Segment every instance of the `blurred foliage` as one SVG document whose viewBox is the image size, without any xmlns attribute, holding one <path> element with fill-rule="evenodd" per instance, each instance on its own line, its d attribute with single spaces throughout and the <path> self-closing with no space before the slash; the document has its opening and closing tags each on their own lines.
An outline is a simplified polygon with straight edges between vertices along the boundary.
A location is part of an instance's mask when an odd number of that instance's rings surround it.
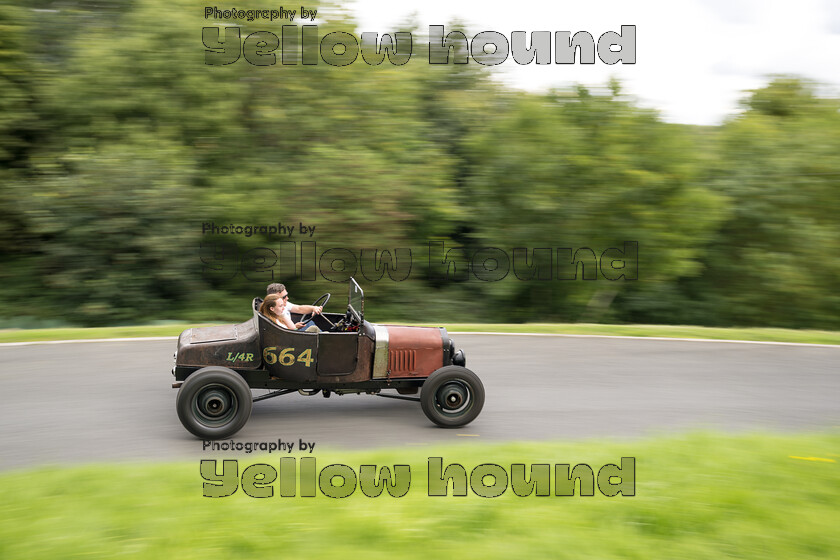
<svg viewBox="0 0 840 560">
<path fill-rule="evenodd" d="M 205 65 L 200 28 L 224 23 L 203 19 L 203 8 L 182 0 L 131 0 L 108 4 L 72 0 L 17 1 L 0 6 L 0 318 L 79 325 L 140 323 L 158 319 L 214 320 L 247 316 L 247 302 L 270 281 L 285 281 L 298 304 L 344 288 L 328 280 L 355 274 L 367 291 L 368 319 L 689 323 L 840 329 L 840 100 L 818 95 L 817 85 L 794 77 L 779 77 L 748 95 L 741 112 L 718 128 L 665 124 L 655 112 L 639 107 L 614 81 L 601 89 L 581 86 L 537 94 L 505 89 L 478 65 L 429 65 L 416 31 L 413 60 L 405 66 Z M 360 269 L 360 250 L 411 248 L 412 268 L 403 282 Z M 315 235 L 203 235 L 202 224 L 316 226 Z M 347 13 L 325 5 L 319 9 L 318 34 L 356 28 Z M 625 250 L 626 274 L 639 280 L 610 280 L 603 275 Z M 268 28 L 279 35 L 282 22 L 239 22 L 242 36 Z M 465 263 L 499 265 L 483 282 L 479 274 L 462 275 Z M 349 249 L 346 270 L 328 274 L 336 249 Z M 431 242 L 452 250 L 459 270 L 442 268 L 442 251 L 430 249 Z M 493 246 L 509 257 L 507 263 L 484 259 Z M 638 243 L 637 263 L 625 242 Z"/>
</svg>

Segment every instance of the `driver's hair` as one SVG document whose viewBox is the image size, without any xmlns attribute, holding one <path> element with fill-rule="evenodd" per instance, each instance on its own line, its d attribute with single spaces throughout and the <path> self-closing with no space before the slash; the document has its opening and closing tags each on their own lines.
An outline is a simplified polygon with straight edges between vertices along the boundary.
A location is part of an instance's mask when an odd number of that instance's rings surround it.
<svg viewBox="0 0 840 560">
<path fill-rule="evenodd" d="M 267 286 L 267 292 L 266 290 L 267 295 L 278 294 L 285 290 L 286 290 L 284 284 L 280 283 L 272 283 Z"/>
<path fill-rule="evenodd" d="M 268 294 L 260 306 L 259 312 L 276 323 L 283 325 L 280 317 L 273 312 L 272 309 L 280 298 L 279 293 Z"/>
</svg>

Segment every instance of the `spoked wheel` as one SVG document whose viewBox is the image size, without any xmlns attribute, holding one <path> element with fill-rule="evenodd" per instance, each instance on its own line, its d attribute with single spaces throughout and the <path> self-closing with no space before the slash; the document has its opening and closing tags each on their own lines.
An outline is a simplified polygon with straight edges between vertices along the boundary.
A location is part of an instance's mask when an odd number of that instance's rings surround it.
<svg viewBox="0 0 840 560">
<path fill-rule="evenodd" d="M 216 367 L 208 367 L 191 374 L 185 381 L 179 390 L 176 405 L 178 416 L 185 428 L 195 436 L 206 439 L 216 439 L 228 437 L 239 431 L 250 417 L 252 406 L 252 396 L 249 386 L 239 374 L 228 369 Z"/>
<path fill-rule="evenodd" d="M 485 396 L 483 385 L 477 375 L 465 368 L 457 366 L 447 366 L 432 373 L 422 386 L 421 399 L 421 404 L 423 411 L 430 420 L 439 426 L 450 428 L 463 426 L 469 423 L 477 417 L 483 407 Z"/>
</svg>

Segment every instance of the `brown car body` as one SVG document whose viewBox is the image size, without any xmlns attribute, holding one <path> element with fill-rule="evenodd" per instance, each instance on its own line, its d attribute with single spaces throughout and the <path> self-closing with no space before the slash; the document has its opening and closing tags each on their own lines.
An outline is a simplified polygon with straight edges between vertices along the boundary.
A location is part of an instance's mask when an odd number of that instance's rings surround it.
<svg viewBox="0 0 840 560">
<path fill-rule="evenodd" d="M 242 427 L 247 419 L 238 418 L 246 411 L 250 415 L 249 389 L 269 389 L 275 392 L 254 398 L 252 402 L 297 391 L 307 395 L 359 393 L 380 394 L 383 389 L 394 389 L 401 395 L 415 394 L 431 378 L 438 374 L 447 379 L 429 403 L 422 403 L 427 416 L 440 425 L 450 427 L 467 423 L 477 416 L 483 404 L 484 392 L 479 379 L 465 367 L 464 353 L 455 348 L 445 328 L 380 325 L 364 321 L 364 294 L 356 282 L 351 278 L 346 314 L 324 313 L 311 317 L 320 332 L 292 331 L 279 326 L 258 311 L 260 299 L 252 301 L 252 318 L 240 324 L 186 329 L 179 337 L 173 370 L 175 388 L 179 388 L 178 413 L 186 428 L 199 437 L 227 437 Z M 181 403 L 184 392 L 189 402 Z M 293 321 L 301 318 L 293 314 Z"/>
</svg>

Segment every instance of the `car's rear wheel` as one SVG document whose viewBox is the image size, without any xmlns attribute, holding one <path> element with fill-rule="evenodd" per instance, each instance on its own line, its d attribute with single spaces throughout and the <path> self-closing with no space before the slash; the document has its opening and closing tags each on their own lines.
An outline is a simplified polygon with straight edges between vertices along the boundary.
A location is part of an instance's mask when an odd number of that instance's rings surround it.
<svg viewBox="0 0 840 560">
<path fill-rule="evenodd" d="M 439 426 L 450 428 L 463 426 L 474 420 L 481 411 L 485 398 L 485 393 L 483 385 L 477 375 L 464 367 L 456 366 L 447 366 L 432 373 L 423 385 L 420 399 L 423 411 L 430 420 Z"/>
<path fill-rule="evenodd" d="M 229 369 L 217 367 L 207 367 L 188 376 L 179 390 L 176 402 L 177 413 L 184 427 L 195 436 L 205 439 L 217 439 L 231 436 L 240 430 L 250 417 L 252 406 L 252 396 L 249 386 L 240 375 Z"/>
</svg>

